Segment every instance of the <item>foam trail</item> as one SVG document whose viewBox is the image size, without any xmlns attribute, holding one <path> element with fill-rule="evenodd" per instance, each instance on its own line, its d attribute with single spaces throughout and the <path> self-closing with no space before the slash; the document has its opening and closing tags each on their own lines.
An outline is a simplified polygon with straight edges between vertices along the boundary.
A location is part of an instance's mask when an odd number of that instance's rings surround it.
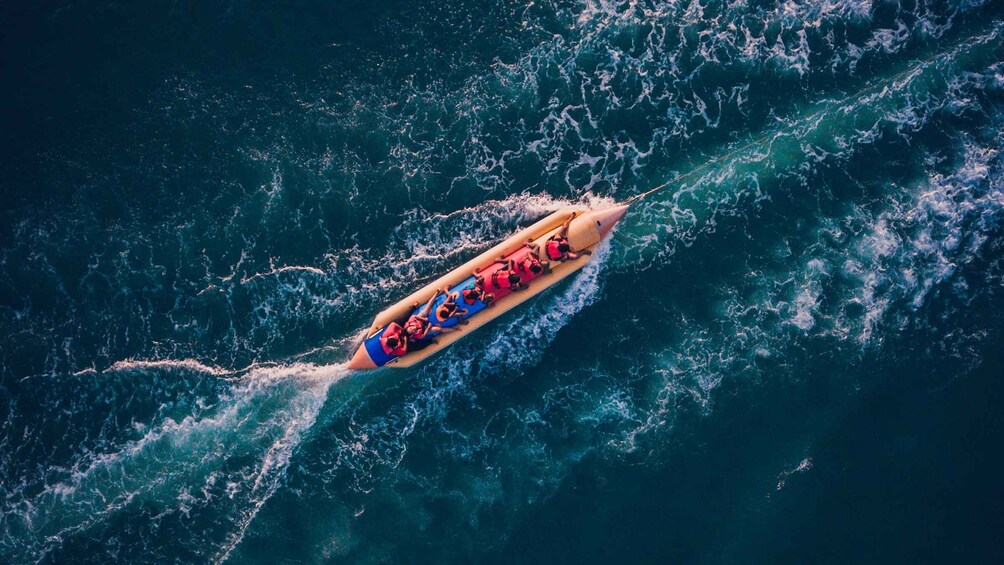
<svg viewBox="0 0 1004 565">
<path fill-rule="evenodd" d="M 876 346 L 882 343 L 886 333 L 877 331 L 883 326 L 904 327 L 910 316 L 925 306 L 937 289 L 958 276 L 960 270 L 977 260 L 992 241 L 1004 207 L 1001 154 L 1004 138 L 999 134 L 988 144 L 964 137 L 958 167 L 950 173 L 934 171 L 913 186 L 889 196 L 887 205 L 874 213 L 857 206 L 851 208 L 854 219 L 863 227 L 845 243 L 849 249 L 820 246 L 818 252 L 805 258 L 805 274 L 795 280 L 811 294 L 821 283 L 839 279 L 848 301 L 828 305 L 815 300 L 805 300 L 792 322 L 805 332 L 817 332 L 841 339 L 850 339 L 862 345 Z M 823 224 L 821 241 L 845 230 L 838 222 L 830 221 Z M 797 325 L 797 320 L 812 320 L 811 324 Z M 962 281 L 961 293 L 968 294 Z"/>
<path fill-rule="evenodd" d="M 827 157 L 848 158 L 857 148 L 890 134 L 905 135 L 921 126 L 938 110 L 960 112 L 967 103 L 959 91 L 968 85 L 960 78 L 987 67 L 999 50 L 1002 28 L 998 27 L 944 51 L 905 71 L 873 84 L 857 94 L 837 101 L 824 101 L 801 117 L 783 120 L 781 128 L 739 147 L 681 177 L 684 182 L 672 195 L 656 193 L 641 203 L 641 214 L 634 214 L 621 233 L 629 243 L 616 262 L 622 269 L 634 264 L 645 266 L 672 254 L 678 244 L 689 245 L 704 231 L 713 231 L 716 216 L 740 213 L 740 209 L 755 208 L 768 198 L 760 183 L 771 176 L 804 175 L 813 167 L 813 163 Z"/>
<path fill-rule="evenodd" d="M 981 342 L 986 336 L 981 328 L 969 334 L 955 329 L 944 335 L 940 318 L 932 322 L 925 313 L 934 297 L 941 311 L 973 303 L 980 295 L 995 292 L 1002 279 L 980 271 L 966 275 L 965 270 L 991 254 L 1004 210 L 1004 134 L 999 133 L 1000 116 L 996 117 L 981 140 L 963 135 L 961 147 L 939 148 L 938 158 L 927 159 L 925 175 L 908 184 L 887 187 L 881 205 L 847 203 L 839 217 L 818 217 L 818 226 L 808 241 L 817 241 L 798 255 L 763 258 L 757 268 L 722 291 L 720 317 L 708 324 L 681 319 L 680 340 L 661 351 L 654 347 L 647 365 L 653 368 L 660 392 L 646 405 L 639 403 L 642 421 L 615 444 L 630 451 L 636 449 L 636 439 L 671 423 L 679 398 L 687 398 L 702 409 L 710 404 L 712 392 L 725 377 L 755 379 L 764 374 L 761 364 L 795 363 L 804 348 L 822 347 L 828 354 L 844 351 L 853 360 L 866 350 L 873 352 L 906 331 L 933 332 L 930 347 L 942 348 L 958 368 L 975 366 L 982 359 L 964 346 L 967 342 Z M 933 166 L 943 160 L 951 165 Z"/>
<path fill-rule="evenodd" d="M 169 418 L 144 432 L 143 436 L 116 449 L 78 462 L 70 469 L 52 469 L 53 479 L 36 495 L 24 495 L 8 516 L 8 526 L 14 535 L 32 540 L 22 558 L 36 560 L 44 558 L 68 539 L 112 520 L 116 515 L 140 504 L 159 508 L 161 517 L 177 513 L 187 514 L 200 506 L 211 505 L 234 525 L 224 541 L 216 560 L 223 560 L 238 542 L 260 508 L 278 488 L 291 458 L 303 436 L 315 420 L 331 385 L 348 374 L 343 365 L 294 365 L 252 369 L 240 376 L 233 387 L 217 403 L 178 420 Z M 141 364 L 130 362 L 113 370 L 159 370 L 174 368 L 170 362 Z"/>
<path fill-rule="evenodd" d="M 198 361 L 193 359 L 175 360 L 145 360 L 129 359 L 115 362 L 102 372 L 106 373 L 110 373 L 151 370 L 152 369 L 189 371 L 217 376 L 223 376 L 233 374 L 233 372 L 219 367 L 207 365 Z"/>
</svg>

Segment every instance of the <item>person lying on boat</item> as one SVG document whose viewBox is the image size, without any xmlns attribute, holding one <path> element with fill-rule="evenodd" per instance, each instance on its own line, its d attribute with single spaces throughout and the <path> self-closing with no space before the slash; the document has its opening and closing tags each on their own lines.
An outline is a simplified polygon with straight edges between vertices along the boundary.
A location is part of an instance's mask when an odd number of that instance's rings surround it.
<svg viewBox="0 0 1004 565">
<path fill-rule="evenodd" d="M 425 340 L 430 332 L 435 330 L 435 326 L 431 323 L 426 315 L 411 315 L 404 325 L 404 330 L 408 337 L 412 346 L 417 342 Z M 415 348 L 409 348 L 410 351 Z"/>
<path fill-rule="evenodd" d="M 453 318 L 461 319 L 460 324 L 466 325 L 470 322 L 462 319 L 469 311 L 465 308 L 459 308 L 457 301 L 460 297 L 460 292 L 450 292 L 448 287 L 441 290 L 445 297 L 444 301 L 435 310 L 435 322 L 441 325 L 447 323 Z"/>
<path fill-rule="evenodd" d="M 505 293 L 520 290 L 525 288 L 519 275 L 515 270 L 515 261 L 501 257 L 495 261 L 505 266 L 491 272 L 490 277 L 491 287 L 498 291 Z"/>
<path fill-rule="evenodd" d="M 530 237 L 525 243 L 525 249 L 514 255 L 514 269 L 520 276 L 524 285 L 530 280 L 542 274 L 550 272 L 550 266 L 548 261 L 542 261 L 540 258 L 540 246 L 534 242 Z"/>
<path fill-rule="evenodd" d="M 471 306 L 475 304 L 479 301 L 483 302 L 488 307 L 494 306 L 494 294 L 484 290 L 484 278 L 479 276 L 475 272 L 475 283 L 473 287 L 465 289 L 460 292 L 460 297 L 466 305 Z"/>
<path fill-rule="evenodd" d="M 437 289 L 427 303 L 417 313 L 411 314 L 419 305 L 417 302 L 412 305 L 401 324 L 411 341 L 416 341 L 424 339 L 432 326 L 428 318 L 434 303 L 442 291 Z"/>
<path fill-rule="evenodd" d="M 402 326 L 396 322 L 391 322 L 380 337 L 380 344 L 386 354 L 390 355 L 399 356 L 404 355 L 408 350 L 408 337 Z"/>
<path fill-rule="evenodd" d="M 495 262 L 504 266 L 491 274 L 492 285 L 498 290 L 513 291 L 525 289 L 530 281 L 545 271 L 538 257 L 529 249 L 523 249 L 513 254 L 509 257 L 501 256 Z"/>
<path fill-rule="evenodd" d="M 549 260 L 562 262 L 571 259 L 575 259 L 582 255 L 591 255 L 591 251 L 587 250 L 577 251 L 571 247 L 567 238 L 567 234 L 571 221 L 577 216 L 577 212 L 573 212 L 567 220 L 562 225 L 559 231 L 548 239 L 545 244 L 545 252 Z"/>
<path fill-rule="evenodd" d="M 431 298 L 419 312 L 408 317 L 403 325 L 404 331 L 408 338 L 407 351 L 416 351 L 422 349 L 435 342 L 432 338 L 445 331 L 461 331 L 460 328 L 442 326 L 431 322 L 429 316 L 432 312 L 433 305 L 441 294 L 445 293 L 445 289 L 437 289 Z"/>
</svg>

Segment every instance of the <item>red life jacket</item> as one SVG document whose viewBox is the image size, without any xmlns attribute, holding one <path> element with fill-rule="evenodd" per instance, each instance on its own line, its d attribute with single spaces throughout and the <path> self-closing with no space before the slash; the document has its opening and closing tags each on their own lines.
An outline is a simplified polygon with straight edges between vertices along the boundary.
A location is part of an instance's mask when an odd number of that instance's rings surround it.
<svg viewBox="0 0 1004 565">
<path fill-rule="evenodd" d="M 465 303 L 471 306 L 481 298 L 481 292 L 475 288 L 466 289 L 462 292 L 462 296 Z"/>
<path fill-rule="evenodd" d="M 549 259 L 555 261 L 561 260 L 567 255 L 559 250 L 559 245 L 568 241 L 563 238 L 558 239 L 550 239 L 546 242 L 545 247 L 546 253 Z"/>
<path fill-rule="evenodd" d="M 389 355 L 402 356 L 407 350 L 406 338 L 403 334 L 403 328 L 395 322 L 392 322 L 387 328 L 381 336 L 380 343 L 385 353 Z M 398 346 L 392 349 L 387 344 L 387 340 L 390 336 L 398 339 Z"/>
<path fill-rule="evenodd" d="M 412 339 L 419 340 L 424 338 L 431 324 L 427 320 L 423 322 L 424 321 L 417 316 L 414 315 L 409 318 L 405 324 L 405 329 Z"/>
<path fill-rule="evenodd" d="M 511 288 L 512 284 L 509 280 L 509 276 L 512 272 L 503 268 L 492 273 L 492 284 L 496 289 L 503 290 Z"/>
<path fill-rule="evenodd" d="M 534 265 L 540 267 L 541 265 L 539 258 L 536 253 L 529 250 L 527 250 L 524 257 L 518 259 L 516 263 L 516 271 L 520 274 L 522 282 L 525 282 L 537 276 L 542 270 L 535 274 L 531 269 Z"/>
</svg>

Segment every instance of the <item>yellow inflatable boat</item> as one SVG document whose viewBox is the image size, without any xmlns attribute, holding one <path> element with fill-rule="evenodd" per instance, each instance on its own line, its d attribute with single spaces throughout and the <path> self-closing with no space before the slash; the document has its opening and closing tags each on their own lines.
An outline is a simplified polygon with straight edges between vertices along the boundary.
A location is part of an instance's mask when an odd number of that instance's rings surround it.
<svg viewBox="0 0 1004 565">
<path fill-rule="evenodd" d="M 591 258 L 590 252 L 608 235 L 627 210 L 627 204 L 599 209 L 573 207 L 559 210 L 517 233 L 379 313 L 374 320 L 363 341 L 347 366 L 351 369 L 372 369 L 380 367 L 409 367 L 421 362 L 540 293 L 583 267 Z M 431 328 L 446 328 L 439 331 L 430 330 L 422 340 L 411 339 L 406 347 L 400 342 L 397 348 L 390 347 L 396 340 L 387 340 L 386 332 L 398 335 L 411 317 L 427 313 Z M 539 275 L 523 269 L 522 289 L 512 291 L 492 285 L 505 283 L 505 278 L 519 268 L 505 262 L 512 259 L 520 264 L 533 264 L 534 256 L 545 265 L 550 262 L 549 268 Z M 558 240 L 564 227 L 566 241 L 579 256 L 562 260 L 552 258 L 559 252 L 554 242 L 548 247 L 549 240 Z M 457 305 L 457 313 L 441 321 L 437 313 L 448 299 L 447 295 L 437 291 L 445 287 Z M 496 300 L 482 294 L 482 299 L 473 299 L 478 291 L 496 295 Z M 431 310 L 422 311 L 427 304 L 431 304 Z M 502 281 L 495 282 L 501 272 Z"/>
</svg>

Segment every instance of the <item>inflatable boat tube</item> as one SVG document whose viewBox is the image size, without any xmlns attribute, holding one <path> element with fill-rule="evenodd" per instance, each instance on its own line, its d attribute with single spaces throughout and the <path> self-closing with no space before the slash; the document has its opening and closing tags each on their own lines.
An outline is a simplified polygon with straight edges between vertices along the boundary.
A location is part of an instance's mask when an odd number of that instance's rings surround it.
<svg viewBox="0 0 1004 565">
<path fill-rule="evenodd" d="M 362 343 L 348 364 L 349 369 L 371 369 L 384 366 L 393 367 L 407 367 L 417 364 L 528 300 L 580 269 L 592 259 L 590 255 L 582 255 L 577 259 L 551 263 L 550 272 L 528 278 L 520 277 L 529 284 L 519 291 L 497 290 L 487 284 L 489 292 L 495 293 L 495 305 L 489 309 L 481 300 L 469 306 L 460 298 L 457 305 L 468 310 L 462 319 L 470 321 L 458 331 L 443 332 L 419 349 L 410 351 L 399 357 L 385 353 L 379 340 L 386 326 L 393 321 L 421 311 L 436 289 L 446 287 L 452 292 L 461 292 L 467 288 L 473 288 L 476 279 L 471 274 L 475 269 L 489 273 L 504 266 L 494 261 L 500 257 L 519 259 L 531 252 L 526 245 L 528 238 L 539 246 L 539 258 L 543 259 L 543 245 L 550 236 L 558 232 L 566 221 L 574 214 L 568 226 L 567 239 L 576 251 L 591 250 L 605 238 L 627 210 L 626 204 L 600 209 L 568 208 L 557 211 L 499 243 L 473 259 L 426 285 L 378 314 Z M 435 317 L 434 311 L 446 298 L 441 296 L 434 302 L 430 320 Z M 443 324 L 444 328 L 456 326 L 460 320 L 454 319 Z"/>
</svg>

